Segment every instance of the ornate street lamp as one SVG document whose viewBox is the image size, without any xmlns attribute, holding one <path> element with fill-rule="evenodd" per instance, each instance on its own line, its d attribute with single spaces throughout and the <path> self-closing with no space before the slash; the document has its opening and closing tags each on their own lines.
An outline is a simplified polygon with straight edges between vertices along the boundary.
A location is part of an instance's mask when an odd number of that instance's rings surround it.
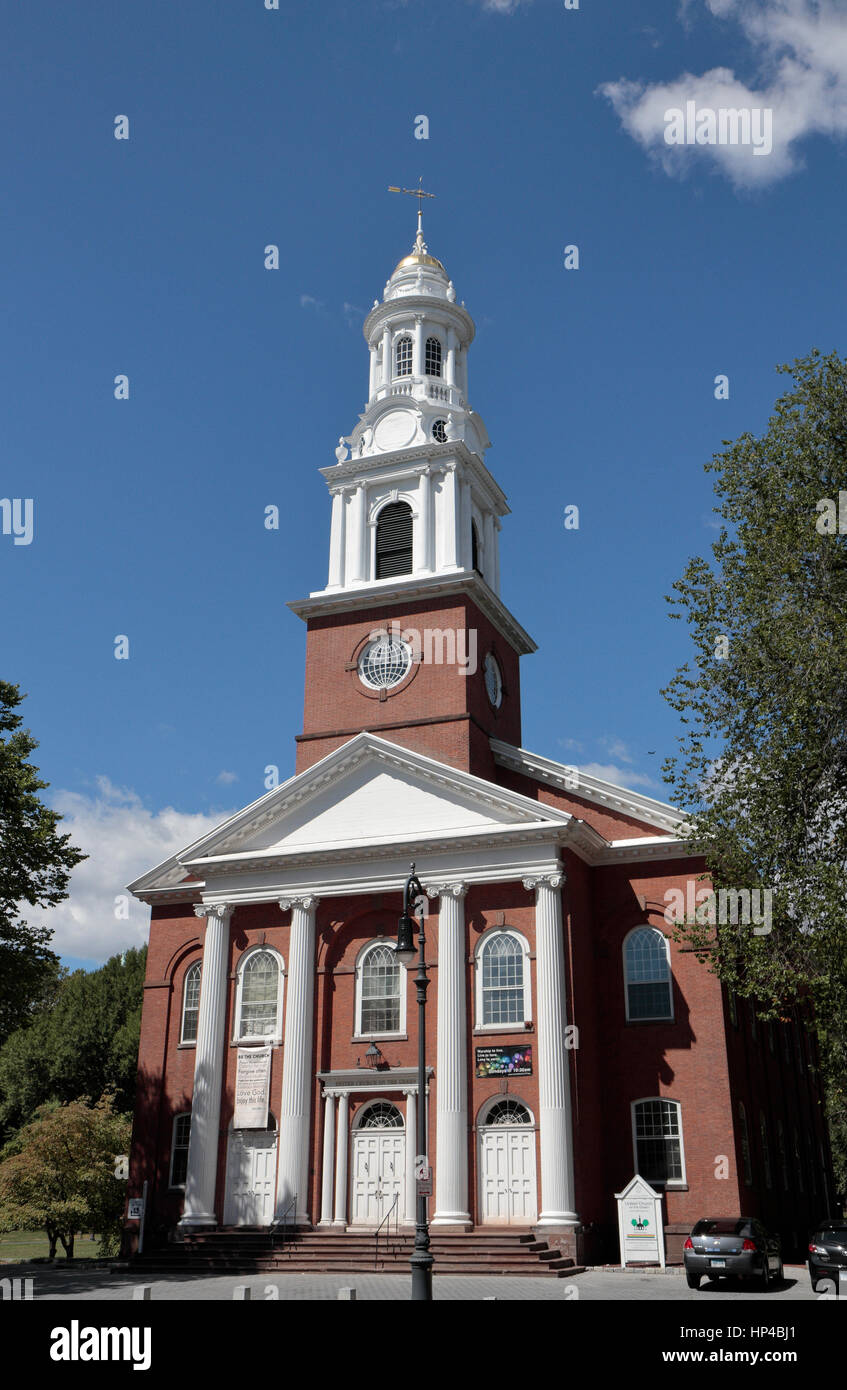
<svg viewBox="0 0 847 1390">
<path fill-rule="evenodd" d="M 426 1087 L 425 1012 L 428 978 L 426 973 L 424 919 L 422 914 L 417 924 L 419 933 L 418 969 L 415 979 L 418 1008 L 418 1096 L 417 1119 L 416 1188 L 419 1181 L 417 1174 L 417 1159 L 422 1157 L 426 1158 L 426 1116 L 425 1107 Z M 427 1197 L 418 1191 L 416 1197 L 416 1220 L 414 1250 L 410 1260 L 412 1276 L 412 1301 L 432 1301 L 432 1259 L 428 1226 Z M 399 921 L 395 955 L 408 968 L 415 960 L 414 931 L 416 920 L 411 910 L 420 898 L 425 898 L 425 891 L 416 876 L 414 861 L 404 889 L 403 914 Z"/>
</svg>

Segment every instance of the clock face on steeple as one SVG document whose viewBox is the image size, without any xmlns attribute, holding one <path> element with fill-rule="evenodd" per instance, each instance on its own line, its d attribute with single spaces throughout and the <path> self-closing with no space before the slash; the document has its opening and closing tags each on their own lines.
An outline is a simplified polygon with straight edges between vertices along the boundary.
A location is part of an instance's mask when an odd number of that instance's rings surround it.
<svg viewBox="0 0 847 1390">
<path fill-rule="evenodd" d="M 489 652 L 485 658 L 484 667 L 484 677 L 486 690 L 490 703 L 495 709 L 499 708 L 502 702 L 503 689 L 502 678 L 499 665 L 493 654 Z"/>
</svg>

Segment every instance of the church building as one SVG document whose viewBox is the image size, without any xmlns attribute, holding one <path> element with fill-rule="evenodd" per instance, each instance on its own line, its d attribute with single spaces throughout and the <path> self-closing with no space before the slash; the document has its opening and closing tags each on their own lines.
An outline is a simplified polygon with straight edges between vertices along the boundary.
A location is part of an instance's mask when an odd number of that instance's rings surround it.
<svg viewBox="0 0 847 1390">
<path fill-rule="evenodd" d="M 306 626 L 305 706 L 294 775 L 129 887 L 152 908 L 129 1196 L 146 1195 L 146 1247 L 200 1232 L 272 1226 L 342 1235 L 375 1230 L 390 1212 L 401 1228 L 414 1225 L 416 1180 L 422 1164 L 432 1168 L 432 1232 L 533 1231 L 579 1265 L 619 1259 L 615 1196 L 637 1172 L 661 1193 L 669 1259 L 699 1217 L 742 1213 L 761 1217 L 798 1250 L 831 1197 L 831 1175 L 815 1046 L 798 1016 L 764 1026 L 674 936 L 665 918 L 669 889 L 689 894 L 704 866 L 685 854 L 679 811 L 522 747 L 520 661 L 537 647 L 501 595 L 500 532 L 510 508 L 486 461 L 489 433 L 470 401 L 469 366 L 475 327 L 443 265 L 426 249 L 419 215 L 417 238 L 365 320 L 369 394 L 364 412 L 323 473 L 331 501 L 327 583 L 289 606 Z M 393 952 L 410 862 L 426 890 L 429 975 L 426 1094 L 419 1094 L 414 974 Z M 426 1109 L 427 1155 L 415 1154 L 418 1107 Z M 139 1222 L 127 1221 L 127 1250 L 134 1248 Z"/>
</svg>

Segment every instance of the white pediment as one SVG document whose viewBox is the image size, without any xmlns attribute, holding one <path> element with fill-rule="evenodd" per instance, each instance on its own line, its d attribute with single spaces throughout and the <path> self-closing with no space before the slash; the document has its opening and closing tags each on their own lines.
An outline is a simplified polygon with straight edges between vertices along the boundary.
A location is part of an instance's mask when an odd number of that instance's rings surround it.
<svg viewBox="0 0 847 1390">
<path fill-rule="evenodd" d="M 199 873 L 232 859 L 269 860 L 320 852 L 346 851 L 425 840 L 460 841 L 464 838 L 519 831 L 562 830 L 573 819 L 566 813 L 369 734 L 360 734 L 311 768 L 281 785 L 167 862 L 129 886 L 137 892 L 174 885 L 188 873 Z"/>
</svg>

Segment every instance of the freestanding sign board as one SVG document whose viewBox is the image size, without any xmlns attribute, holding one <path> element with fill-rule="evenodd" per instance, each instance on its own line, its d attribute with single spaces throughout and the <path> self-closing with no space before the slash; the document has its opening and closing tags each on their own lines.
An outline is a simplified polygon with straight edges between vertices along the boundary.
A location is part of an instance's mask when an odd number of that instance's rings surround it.
<svg viewBox="0 0 847 1390">
<path fill-rule="evenodd" d="M 265 1129 L 267 1125 L 271 1051 L 270 1047 L 239 1048 L 237 1062 L 235 1105 L 233 1129 Z"/>
<path fill-rule="evenodd" d="M 661 1195 L 637 1174 L 621 1192 L 615 1194 L 618 1205 L 618 1215 L 621 1261 L 622 1265 L 638 1263 L 656 1263 L 665 1268 L 665 1256 Z"/>
</svg>

